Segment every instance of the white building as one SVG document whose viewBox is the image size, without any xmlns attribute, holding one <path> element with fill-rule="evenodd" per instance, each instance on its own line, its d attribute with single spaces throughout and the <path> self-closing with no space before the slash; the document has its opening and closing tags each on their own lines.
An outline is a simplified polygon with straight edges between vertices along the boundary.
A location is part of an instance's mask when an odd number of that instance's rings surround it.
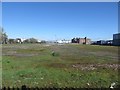
<svg viewBox="0 0 120 90">
<path fill-rule="evenodd" d="M 63 44 L 67 43 L 71 43 L 71 40 L 57 40 L 57 43 Z"/>
</svg>

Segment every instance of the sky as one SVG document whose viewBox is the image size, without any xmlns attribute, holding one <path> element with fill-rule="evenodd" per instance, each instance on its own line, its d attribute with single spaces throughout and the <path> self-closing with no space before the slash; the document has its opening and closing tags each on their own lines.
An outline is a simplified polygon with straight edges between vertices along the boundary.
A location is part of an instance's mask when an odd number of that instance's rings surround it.
<svg viewBox="0 0 120 90">
<path fill-rule="evenodd" d="M 0 1 L 0 26 L 2 26 L 2 3 Z"/>
<path fill-rule="evenodd" d="M 87 37 L 94 41 L 97 40 L 106 40 L 111 39 L 113 38 L 113 34 L 118 33 L 118 6 L 117 2 L 3 2 L 2 5 L 2 26 L 7 34 L 9 39 L 10 38 L 32 38 L 30 37 L 36 38 L 42 40 L 52 40 L 69 39 L 69 40 L 75 37 L 79 37 L 82 38 Z"/>
</svg>

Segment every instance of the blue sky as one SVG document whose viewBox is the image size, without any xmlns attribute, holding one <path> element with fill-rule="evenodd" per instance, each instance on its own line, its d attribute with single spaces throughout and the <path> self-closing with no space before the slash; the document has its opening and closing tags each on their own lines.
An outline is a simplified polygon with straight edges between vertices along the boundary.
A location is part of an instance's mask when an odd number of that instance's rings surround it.
<svg viewBox="0 0 120 90">
<path fill-rule="evenodd" d="M 118 32 L 118 9 L 117 2 L 95 2 L 75 2 L 77 3 L 69 2 L 55 2 L 50 2 L 46 3 L 42 2 L 37 3 L 29 2 L 6 2 L 2 3 L 2 21 L 3 27 L 9 38 L 19 38 L 17 37 L 24 38 L 28 38 L 32 37 L 44 40 L 66 39 L 71 39 L 74 37 L 79 37 L 84 38 L 85 36 L 92 39 L 93 40 L 108 39 L 112 39 L 113 35 L 113 34 Z"/>
<path fill-rule="evenodd" d="M 2 3 L 0 1 L 0 26 L 2 26 Z"/>
</svg>

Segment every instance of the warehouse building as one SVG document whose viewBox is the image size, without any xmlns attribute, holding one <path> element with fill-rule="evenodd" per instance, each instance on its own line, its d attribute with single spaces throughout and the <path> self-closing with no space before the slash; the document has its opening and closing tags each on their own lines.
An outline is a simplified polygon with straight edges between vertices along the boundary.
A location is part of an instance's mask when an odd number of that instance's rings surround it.
<svg viewBox="0 0 120 90">
<path fill-rule="evenodd" d="M 118 34 L 113 34 L 113 45 L 118 46 L 120 46 L 120 33 L 116 33 Z"/>
</svg>

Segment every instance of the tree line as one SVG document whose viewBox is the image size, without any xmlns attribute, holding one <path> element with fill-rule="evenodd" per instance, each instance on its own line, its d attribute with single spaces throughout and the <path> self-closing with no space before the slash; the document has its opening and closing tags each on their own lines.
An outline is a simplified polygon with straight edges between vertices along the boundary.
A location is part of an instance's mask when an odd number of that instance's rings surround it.
<svg viewBox="0 0 120 90">
<path fill-rule="evenodd" d="M 46 41 L 45 40 L 39 41 L 38 40 L 34 38 L 30 38 L 22 40 L 21 38 L 11 39 L 13 38 L 8 38 L 8 34 L 7 36 L 6 32 L 4 32 L 4 30 L 1 26 L 0 28 L 0 44 L 10 44 L 21 43 L 19 44 L 26 43 L 46 43 Z"/>
</svg>

